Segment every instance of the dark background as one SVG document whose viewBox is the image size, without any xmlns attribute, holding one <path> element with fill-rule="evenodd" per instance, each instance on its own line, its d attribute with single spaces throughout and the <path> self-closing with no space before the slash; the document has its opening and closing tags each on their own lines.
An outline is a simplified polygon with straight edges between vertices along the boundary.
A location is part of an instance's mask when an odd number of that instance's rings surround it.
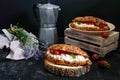
<svg viewBox="0 0 120 80">
<path fill-rule="evenodd" d="M 43 59 L 39 60 L 41 61 L 29 60 L 22 60 L 16 61 L 12 60 L 8 60 L 5 58 L 8 53 L 8 52 L 0 50 L 0 80 L 45 80 L 90 80 L 120 80 L 120 54 L 119 56 L 120 50 L 120 46 L 118 46 L 118 49 L 108 54 L 110 54 L 111 55 L 106 55 L 105 59 L 111 64 L 111 68 L 109 69 L 102 69 L 98 67 L 97 62 L 93 62 L 93 64 L 89 73 L 83 76 L 77 78 L 65 77 L 57 76 L 50 73 L 45 70 L 43 65 L 44 63 Z M 73 18 L 79 16 L 84 16 L 89 15 L 98 17 L 103 19 L 114 24 L 116 26 L 115 30 L 118 31 L 120 31 L 120 0 L 51 0 L 51 3 L 58 5 L 61 7 L 61 10 L 59 14 L 57 23 L 58 35 L 61 37 L 65 36 L 64 35 L 64 29 L 69 26 L 68 25 Z M 10 23 L 11 24 L 15 24 L 19 23 L 20 27 L 24 27 L 27 30 L 34 33 L 36 35 L 38 35 L 39 23 L 38 21 L 37 23 L 35 16 L 33 12 L 33 5 L 37 4 L 38 2 L 43 3 L 45 3 L 45 0 L 0 0 L 0 32 L 2 28 L 9 28 Z"/>
<path fill-rule="evenodd" d="M 109 22 L 113 23 L 116 27 L 116 29 L 114 30 L 120 31 L 119 26 L 120 28 L 120 0 L 51 0 L 51 3 L 55 4 L 60 6 L 61 10 L 59 13 L 58 20 L 56 25 L 58 30 L 58 35 L 61 37 L 65 36 L 64 35 L 64 29 L 69 26 L 68 25 L 73 18 L 79 16 L 88 16 L 86 15 L 95 16 L 101 18 Z M 35 34 L 36 35 L 38 35 L 39 23 L 36 19 L 34 14 L 33 11 L 33 5 L 37 4 L 38 3 L 46 3 L 46 1 L 44 0 L 0 0 L 0 31 L 3 28 L 9 28 L 10 23 L 11 24 L 15 24 L 19 23 L 20 27 L 24 27 L 27 30 Z"/>
</svg>

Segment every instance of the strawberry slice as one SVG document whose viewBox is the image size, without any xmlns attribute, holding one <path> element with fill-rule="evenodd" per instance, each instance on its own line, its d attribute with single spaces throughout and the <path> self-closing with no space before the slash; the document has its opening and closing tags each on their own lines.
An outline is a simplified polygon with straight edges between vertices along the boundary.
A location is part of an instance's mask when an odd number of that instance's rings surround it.
<svg viewBox="0 0 120 80">
<path fill-rule="evenodd" d="M 65 51 L 61 51 L 62 54 L 69 54 L 69 52 Z"/>
<path fill-rule="evenodd" d="M 96 26 L 96 22 L 92 22 L 94 23 L 92 24 Z"/>
<path fill-rule="evenodd" d="M 52 54 L 54 50 L 52 49 L 49 50 Z"/>
<path fill-rule="evenodd" d="M 71 54 L 71 52 L 64 51 L 60 50 L 49 49 L 50 53 L 58 55 L 63 54 Z M 77 53 L 73 54 L 77 56 L 77 55 L 81 55 Z"/>
<path fill-rule="evenodd" d="M 100 28 L 104 28 L 105 25 L 104 24 L 100 24 L 99 27 Z"/>
<path fill-rule="evenodd" d="M 54 54 L 59 55 L 60 53 L 60 51 L 58 50 L 54 50 L 54 52 L 53 50 Z"/>
</svg>

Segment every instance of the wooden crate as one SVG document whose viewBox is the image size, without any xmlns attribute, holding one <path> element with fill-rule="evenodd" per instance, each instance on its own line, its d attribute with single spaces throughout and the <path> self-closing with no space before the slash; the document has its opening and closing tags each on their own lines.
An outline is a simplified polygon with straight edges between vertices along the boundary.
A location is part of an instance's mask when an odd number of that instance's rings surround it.
<svg viewBox="0 0 120 80">
<path fill-rule="evenodd" d="M 102 56 L 106 56 L 104 55 L 116 49 L 118 46 L 119 32 L 113 31 L 109 33 L 109 37 L 107 38 L 102 38 L 100 34 L 99 35 L 87 34 L 77 31 L 73 30 L 69 28 L 67 28 L 64 32 L 65 37 L 64 42 L 67 44 L 71 44 L 79 46 L 79 47 L 89 51 L 97 53 L 101 55 Z"/>
</svg>

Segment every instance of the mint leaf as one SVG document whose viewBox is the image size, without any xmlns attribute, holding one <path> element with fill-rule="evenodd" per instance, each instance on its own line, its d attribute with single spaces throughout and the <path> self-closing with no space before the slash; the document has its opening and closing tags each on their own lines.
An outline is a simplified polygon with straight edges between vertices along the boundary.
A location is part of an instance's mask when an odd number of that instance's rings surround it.
<svg viewBox="0 0 120 80">
<path fill-rule="evenodd" d="M 53 55 L 54 55 L 54 52 L 49 52 Z"/>
<path fill-rule="evenodd" d="M 95 24 L 98 26 L 103 22 L 99 21 Z"/>
<path fill-rule="evenodd" d="M 82 22 L 77 22 L 78 25 L 82 24 L 80 23 Z"/>
<path fill-rule="evenodd" d="M 74 60 L 76 58 L 75 54 L 71 53 L 70 55 Z"/>
</svg>

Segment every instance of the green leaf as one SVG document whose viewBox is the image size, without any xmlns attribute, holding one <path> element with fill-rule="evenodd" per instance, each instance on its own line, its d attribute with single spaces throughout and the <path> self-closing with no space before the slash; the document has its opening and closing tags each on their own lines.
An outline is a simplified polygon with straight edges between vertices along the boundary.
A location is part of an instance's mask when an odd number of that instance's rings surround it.
<svg viewBox="0 0 120 80">
<path fill-rule="evenodd" d="M 54 52 L 49 52 L 53 55 L 54 55 Z"/>
<path fill-rule="evenodd" d="M 82 22 L 77 22 L 78 25 L 82 24 L 80 23 Z"/>
<path fill-rule="evenodd" d="M 70 55 L 74 60 L 76 58 L 75 54 L 71 53 Z"/>
<path fill-rule="evenodd" d="M 96 24 L 98 26 L 103 22 L 98 21 Z"/>
</svg>

